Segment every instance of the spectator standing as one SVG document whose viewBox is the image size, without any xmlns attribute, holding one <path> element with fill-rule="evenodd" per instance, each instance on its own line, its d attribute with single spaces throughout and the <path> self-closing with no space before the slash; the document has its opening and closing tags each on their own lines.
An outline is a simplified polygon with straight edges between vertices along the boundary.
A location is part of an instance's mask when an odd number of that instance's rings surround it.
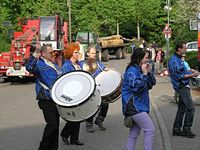
<svg viewBox="0 0 200 150">
<path fill-rule="evenodd" d="M 155 61 L 156 51 L 152 44 L 150 44 L 148 49 L 147 47 L 148 52 L 149 50 L 150 55 L 149 60 L 149 64 L 151 64 L 152 70 L 153 75 L 155 72 Z"/>
<path fill-rule="evenodd" d="M 136 47 L 134 43 L 132 43 L 131 48 L 133 54 L 133 50 L 134 51 Z"/>
<path fill-rule="evenodd" d="M 79 46 L 80 47 L 80 51 L 78 52 L 80 52 L 79 57 L 79 61 L 84 60 L 85 60 L 85 51 L 83 45 L 80 43 L 82 42 L 81 38 L 78 38 L 76 42 Z"/>
<path fill-rule="evenodd" d="M 189 83 L 191 78 L 199 76 L 199 72 L 195 70 L 191 70 L 189 73 L 185 66 L 183 61 L 181 60 L 182 54 L 186 54 L 186 43 L 182 42 L 179 42 L 176 46 L 175 52 L 170 59 L 168 64 L 171 81 L 174 89 L 179 95 L 179 99 L 178 108 L 175 119 L 173 127 L 173 136 L 181 136 L 189 138 L 193 138 L 196 136 L 193 132 L 192 134 L 191 128 L 193 124 L 193 121 L 195 109 L 193 101 L 191 96 Z"/>
<path fill-rule="evenodd" d="M 165 54 L 161 47 L 159 47 L 156 53 L 156 59 L 157 69 L 157 73 L 160 74 L 163 68 L 163 65 Z"/>
</svg>

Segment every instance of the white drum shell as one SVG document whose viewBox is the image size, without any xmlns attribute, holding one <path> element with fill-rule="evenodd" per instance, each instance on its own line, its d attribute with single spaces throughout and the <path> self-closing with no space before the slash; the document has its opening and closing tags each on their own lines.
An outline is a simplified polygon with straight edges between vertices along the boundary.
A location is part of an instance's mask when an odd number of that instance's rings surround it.
<svg viewBox="0 0 200 150">
<path fill-rule="evenodd" d="M 85 102 L 80 105 L 79 105 L 75 107 L 65 107 L 58 105 L 57 106 L 58 111 L 61 117 L 62 118 L 67 121 L 74 121 L 72 122 L 82 121 L 89 118 L 90 117 L 96 113 L 99 109 L 101 102 L 101 97 L 99 91 L 96 89 L 93 95 Z"/>
</svg>

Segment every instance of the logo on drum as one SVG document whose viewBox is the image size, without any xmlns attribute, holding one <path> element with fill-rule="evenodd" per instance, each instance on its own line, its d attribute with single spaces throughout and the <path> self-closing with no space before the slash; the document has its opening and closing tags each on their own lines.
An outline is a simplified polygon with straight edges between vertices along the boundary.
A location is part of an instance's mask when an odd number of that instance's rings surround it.
<svg viewBox="0 0 200 150">
<path fill-rule="evenodd" d="M 60 96 L 65 99 L 65 100 L 69 102 L 73 100 L 73 99 L 63 94 Z"/>
</svg>

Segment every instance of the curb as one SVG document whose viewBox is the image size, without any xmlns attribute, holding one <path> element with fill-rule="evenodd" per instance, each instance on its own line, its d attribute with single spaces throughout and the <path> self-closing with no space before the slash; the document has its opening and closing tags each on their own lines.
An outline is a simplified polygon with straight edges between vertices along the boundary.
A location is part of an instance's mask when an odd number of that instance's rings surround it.
<svg viewBox="0 0 200 150">
<path fill-rule="evenodd" d="M 163 147 L 164 150 L 172 150 L 171 139 L 166 126 L 161 114 L 156 103 L 153 101 L 151 101 L 151 106 L 152 104 L 153 110 L 154 112 L 159 126 L 162 139 Z"/>
</svg>

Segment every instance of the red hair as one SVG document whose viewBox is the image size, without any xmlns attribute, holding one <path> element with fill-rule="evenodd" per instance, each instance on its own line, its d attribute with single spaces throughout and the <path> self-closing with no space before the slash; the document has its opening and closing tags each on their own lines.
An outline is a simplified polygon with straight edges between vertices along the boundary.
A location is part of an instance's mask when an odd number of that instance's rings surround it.
<svg viewBox="0 0 200 150">
<path fill-rule="evenodd" d="M 64 53 L 64 57 L 68 59 L 70 59 L 72 56 L 74 51 L 79 51 L 80 49 L 80 48 L 79 44 L 72 42 L 74 43 L 69 44 L 65 50 Z"/>
</svg>

